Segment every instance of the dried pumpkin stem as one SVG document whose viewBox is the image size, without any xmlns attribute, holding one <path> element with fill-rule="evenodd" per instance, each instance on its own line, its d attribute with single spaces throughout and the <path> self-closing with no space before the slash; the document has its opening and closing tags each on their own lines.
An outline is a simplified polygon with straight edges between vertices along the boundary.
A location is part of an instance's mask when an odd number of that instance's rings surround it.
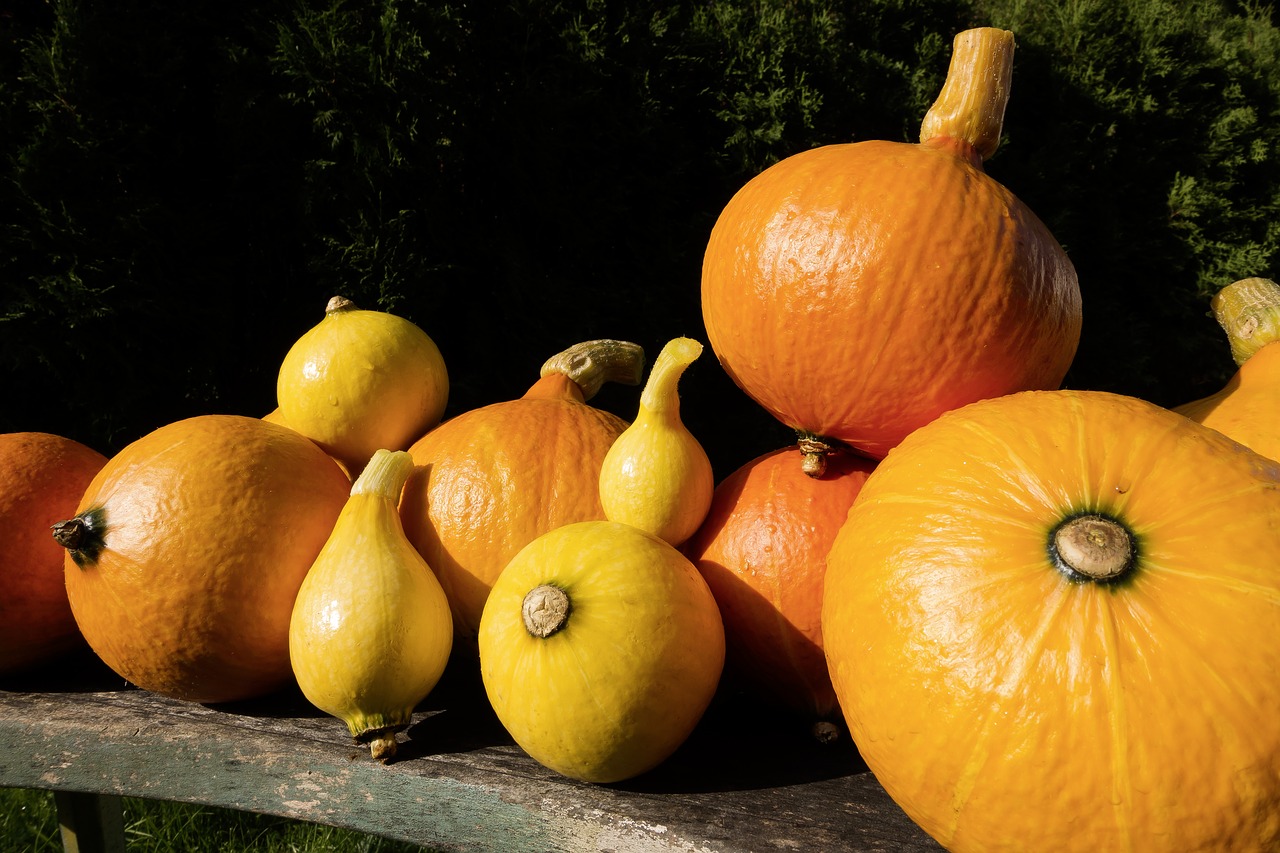
<svg viewBox="0 0 1280 853">
<path fill-rule="evenodd" d="M 1222 288 L 1210 301 L 1214 316 L 1227 334 L 1233 358 L 1237 365 L 1242 365 L 1255 353 L 1264 346 L 1280 339 L 1280 284 L 1265 278 L 1253 277 L 1239 280 Z"/>
<path fill-rule="evenodd" d="M 949 70 L 939 95 L 922 122 L 920 140 L 924 142 L 946 138 L 962 140 L 970 145 L 983 160 L 990 158 L 998 149 L 1005 110 L 1010 96 L 1014 47 L 1013 32 L 989 27 L 964 30 L 955 36 Z"/>
<path fill-rule="evenodd" d="M 522 607 L 522 618 L 527 631 L 533 636 L 539 638 L 546 638 L 560 631 L 567 623 L 571 609 L 569 597 L 564 590 L 549 584 L 542 584 L 529 591 L 523 600 Z"/>
<path fill-rule="evenodd" d="M 564 374 L 582 389 L 584 400 L 590 400 L 607 381 L 632 386 L 639 385 L 643 378 L 645 359 L 643 348 L 631 342 L 607 339 L 599 339 L 576 344 L 548 359 L 541 368 L 540 375 L 544 377 L 554 373 Z"/>
<path fill-rule="evenodd" d="M 329 315 L 346 311 L 353 311 L 358 309 L 355 303 L 346 297 L 339 295 L 334 295 L 328 302 L 325 309 L 325 314 Z"/>
<path fill-rule="evenodd" d="M 1058 527 L 1052 537 L 1052 550 L 1064 567 L 1075 576 L 1094 581 L 1112 581 L 1127 573 L 1133 565 L 1134 546 L 1131 534 L 1123 525 L 1111 518 L 1092 514 L 1071 518 Z"/>
</svg>

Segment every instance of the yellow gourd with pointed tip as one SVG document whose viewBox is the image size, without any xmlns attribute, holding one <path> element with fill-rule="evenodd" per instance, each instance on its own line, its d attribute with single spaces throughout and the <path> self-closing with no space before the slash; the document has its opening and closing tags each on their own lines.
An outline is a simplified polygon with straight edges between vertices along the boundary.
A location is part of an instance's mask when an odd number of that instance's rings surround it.
<svg viewBox="0 0 1280 853">
<path fill-rule="evenodd" d="M 639 413 L 631 425 L 615 440 L 602 464 L 599 481 L 600 498 L 607 519 L 637 527 L 678 546 L 696 531 L 709 510 L 714 488 L 713 470 L 704 448 L 681 421 L 677 386 L 684 371 L 701 355 L 703 344 L 688 337 L 671 340 L 659 353 L 641 395 Z"/>
<path fill-rule="evenodd" d="M 1221 289 L 1210 302 L 1214 315 L 1227 334 L 1233 357 L 1239 369 L 1224 387 L 1213 395 L 1176 407 L 1175 411 L 1224 434 L 1258 453 L 1273 459 L 1280 459 L 1280 284 L 1268 279 L 1254 277 L 1237 281 Z"/>
<path fill-rule="evenodd" d="M 451 650 L 453 631 L 449 605 L 439 581 L 403 533 L 397 505 L 404 484 L 414 465 L 408 452 L 377 450 L 356 482 L 329 538 L 303 582 L 295 602 L 290 627 L 290 657 L 295 677 L 306 698 L 319 709 L 345 721 L 357 742 L 369 744 L 373 757 L 386 761 L 396 754 L 396 732 L 409 724 L 415 706 L 428 695 L 442 675 Z"/>
<path fill-rule="evenodd" d="M 282 361 L 277 380 L 278 420 L 311 439 L 357 476 L 376 449 L 402 450 L 440 421 L 447 403 L 449 384 L 445 361 L 433 340 L 412 321 L 386 312 L 358 309 L 350 300 L 336 295 L 327 305 L 324 318 L 295 342 Z"/>
</svg>

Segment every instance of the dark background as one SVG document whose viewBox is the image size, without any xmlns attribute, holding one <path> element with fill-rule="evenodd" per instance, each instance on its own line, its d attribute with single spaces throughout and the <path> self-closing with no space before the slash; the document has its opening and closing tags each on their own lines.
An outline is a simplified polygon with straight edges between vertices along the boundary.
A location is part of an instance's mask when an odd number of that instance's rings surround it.
<svg viewBox="0 0 1280 853">
<path fill-rule="evenodd" d="M 701 255 L 717 213 L 736 189 L 772 162 L 815 145 L 864 139 L 912 140 L 945 75 L 953 34 L 976 24 L 1014 29 L 1018 45 L 1003 144 L 986 168 L 1047 222 L 1076 264 L 1086 307 L 1082 344 L 1066 385 L 1130 393 L 1169 406 L 1215 391 L 1234 369 L 1222 334 L 1207 312 L 1209 294 L 1240 276 L 1274 276 L 1280 237 L 1276 145 L 1280 132 L 1280 37 L 1270 7 L 1230 2 L 943 2 L 617 2 L 259 2 L 251 12 L 223 2 L 33 2 L 0 4 L 0 431 L 42 430 L 74 437 L 108 453 L 174 419 L 212 411 L 262 415 L 274 408 L 275 373 L 290 344 L 316 321 L 333 293 L 411 318 L 437 341 L 453 385 L 447 415 L 524 393 L 545 358 L 576 341 L 605 336 L 640 342 L 652 358 L 670 337 L 706 338 L 698 304 Z M 709 349 L 682 380 L 683 413 L 722 477 L 754 455 L 787 443 L 791 436 L 729 382 Z M 594 402 L 632 418 L 639 391 L 607 387 Z"/>
</svg>

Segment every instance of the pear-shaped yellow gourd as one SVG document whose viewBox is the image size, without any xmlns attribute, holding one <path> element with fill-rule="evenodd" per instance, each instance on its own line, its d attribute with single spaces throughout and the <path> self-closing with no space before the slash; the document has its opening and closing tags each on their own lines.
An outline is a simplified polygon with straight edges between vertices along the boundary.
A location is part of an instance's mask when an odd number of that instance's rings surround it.
<svg viewBox="0 0 1280 853">
<path fill-rule="evenodd" d="M 1280 284 L 1268 279 L 1254 277 L 1237 281 L 1222 288 L 1210 301 L 1214 315 L 1227 334 L 1234 359 L 1239 368 L 1224 387 L 1212 395 L 1177 407 L 1174 411 L 1218 431 L 1268 458 L 1280 459 Z"/>
<path fill-rule="evenodd" d="M 292 612 L 289 649 L 292 668 L 304 696 L 318 708 L 345 721 L 357 742 L 369 743 L 373 757 L 389 761 L 396 753 L 396 732 L 409 724 L 415 706 L 430 693 L 443 673 L 451 651 L 453 632 L 449 605 L 439 581 L 403 533 L 397 505 L 403 485 L 414 465 L 407 451 L 378 450 L 356 482 L 328 540 L 303 581 Z"/>
<path fill-rule="evenodd" d="M 705 450 L 681 421 L 678 383 L 685 370 L 701 355 L 703 344 L 689 338 L 677 338 L 667 343 L 657 357 L 641 395 L 639 411 L 634 421 L 615 441 L 603 461 L 599 479 L 600 499 L 607 519 L 640 528 L 678 546 L 696 531 L 708 513 L 714 489 L 714 474 Z"/>
<path fill-rule="evenodd" d="M 631 778 L 661 763 L 689 736 L 712 699 L 723 668 L 725 641 L 719 610 L 707 584 L 692 563 L 672 545 L 633 526 L 609 521 L 585 521 L 562 526 L 539 536 L 518 552 L 495 581 L 483 610 L 478 637 L 482 679 L 493 710 L 519 746 L 540 763 L 570 778 L 603 783 Z"/>
<path fill-rule="evenodd" d="M 314 440 L 356 476 L 376 450 L 382 448 L 402 450 L 442 419 L 450 387 L 444 359 L 433 340 L 412 321 L 386 312 L 358 309 L 350 300 L 336 295 L 327 305 L 324 318 L 295 342 L 282 361 L 277 380 L 277 396 L 280 419 L 288 426 Z"/>
</svg>

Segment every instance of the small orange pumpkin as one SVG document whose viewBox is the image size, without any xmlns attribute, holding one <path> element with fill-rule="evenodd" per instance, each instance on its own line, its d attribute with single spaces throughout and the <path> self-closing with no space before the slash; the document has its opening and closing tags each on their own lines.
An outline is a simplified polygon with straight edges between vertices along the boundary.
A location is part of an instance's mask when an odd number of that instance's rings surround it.
<svg viewBox="0 0 1280 853">
<path fill-rule="evenodd" d="M 847 453 L 833 456 L 821 477 L 804 474 L 798 446 L 768 452 L 740 467 L 717 485 L 707 517 L 685 550 L 708 583 L 719 606 L 725 629 L 729 668 L 755 695 L 817 721 L 832 719 L 839 711 L 822 648 L 821 611 L 826 555 L 853 502 L 876 463 Z"/>
<path fill-rule="evenodd" d="M 702 311 L 710 343 L 727 373 L 755 401 L 806 439 L 817 439 L 816 454 L 833 438 L 878 459 L 910 432 L 945 411 L 973 401 L 1019 390 L 1058 388 L 1074 357 L 1081 332 L 1081 299 L 1074 267 L 1048 229 L 1021 200 L 983 171 L 982 164 L 998 147 L 1012 70 L 1013 36 L 1008 31 L 980 28 L 958 34 L 946 84 L 922 125 L 919 144 L 873 140 L 820 147 L 782 160 L 746 183 L 723 209 L 709 237 L 702 271 Z"/>
<path fill-rule="evenodd" d="M 1280 284 L 1263 278 L 1248 278 L 1229 284 L 1217 293 L 1211 301 L 1213 312 L 1227 334 L 1238 370 L 1221 390 L 1204 398 L 1176 407 L 1175 411 L 1223 433 L 1257 452 L 1274 459 L 1280 459 Z"/>
<path fill-rule="evenodd" d="M 101 453 L 69 438 L 41 432 L 0 433 L 0 583 L 5 591 L 0 596 L 0 673 L 9 673 L 49 661 L 83 644 L 68 602 L 63 575 L 63 552 L 49 533 L 52 524 L 73 514 L 83 492 L 108 459 Z"/>
<path fill-rule="evenodd" d="M 1184 417 L 1140 400 L 1101 392 L 1043 391 L 982 401 L 944 415 L 905 439 L 870 475 L 829 553 L 823 611 L 824 642 L 838 698 L 860 753 L 885 789 L 920 826 L 950 851 L 1001 851 L 1280 850 L 1280 579 L 1280 465 Z"/>
<path fill-rule="evenodd" d="M 644 370 L 643 350 L 634 344 L 616 341 L 591 341 L 569 348 L 544 364 L 541 378 L 519 399 L 491 404 L 457 415 L 421 437 L 409 449 L 416 465 L 403 490 L 400 507 L 405 533 L 437 575 L 451 604 L 455 635 L 473 648 L 482 613 L 493 581 L 517 552 L 542 533 L 572 522 L 604 519 L 598 488 L 599 470 L 607 451 L 628 423 L 616 415 L 586 404 L 606 380 L 638 385 Z"/>
<path fill-rule="evenodd" d="M 292 429 L 257 418 L 228 415 L 203 415 L 168 424 L 132 442 L 110 459 L 85 490 L 74 517 L 55 525 L 55 539 L 66 549 L 64 574 L 70 607 L 87 643 L 109 667 L 136 686 L 160 694 L 195 702 L 221 702 L 254 697 L 282 687 L 293 680 L 288 650 L 289 624 L 296 594 L 347 499 L 352 485 L 341 469 L 319 446 Z"/>
</svg>

